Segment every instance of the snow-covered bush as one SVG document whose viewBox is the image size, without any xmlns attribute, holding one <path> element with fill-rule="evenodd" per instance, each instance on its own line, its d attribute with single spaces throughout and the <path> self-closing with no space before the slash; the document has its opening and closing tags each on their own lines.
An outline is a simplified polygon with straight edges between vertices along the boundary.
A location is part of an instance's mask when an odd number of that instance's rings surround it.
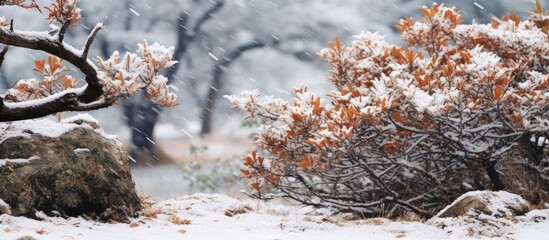
<svg viewBox="0 0 549 240">
<path fill-rule="evenodd" d="M 287 102 L 269 97 L 262 97 L 258 91 L 247 91 L 238 96 L 228 96 L 234 107 L 264 120 L 255 141 L 259 149 L 244 158 L 243 174 L 252 181 L 253 195 L 260 198 L 287 197 L 309 205 L 359 211 L 372 216 L 382 214 L 393 216 L 406 209 L 427 217 L 466 191 L 481 189 L 506 190 L 498 164 L 511 150 L 522 149 L 528 173 L 541 179 L 548 187 L 549 179 L 543 172 L 543 156 L 532 154 L 531 150 L 545 145 L 549 127 L 549 13 L 543 11 L 540 4 L 536 1 L 536 8 L 528 19 L 522 20 L 515 14 L 496 19 L 490 24 L 460 24 L 462 19 L 458 10 L 435 4 L 431 7 L 422 7 L 424 18 L 416 22 L 408 17 L 395 26 L 409 46 L 404 47 L 388 43 L 377 33 L 365 33 L 355 36 L 350 46 L 343 46 L 337 38 L 318 54 L 333 67 L 329 79 L 335 88 L 325 100 L 303 87 L 295 90 L 294 102 Z"/>
<path fill-rule="evenodd" d="M 41 6 L 33 0 L 0 0 L 0 6 L 8 6 L 35 9 L 41 12 L 48 13 L 46 19 L 50 26 L 49 30 L 40 32 L 32 31 L 22 31 L 14 29 L 14 23 L 20 19 L 10 20 L 0 16 L 0 41 L 4 46 L 0 54 L 0 66 L 10 46 L 41 51 L 52 55 L 46 60 L 35 60 L 35 66 L 34 70 L 42 75 L 42 79 L 21 79 L 0 98 L 0 121 L 13 121 L 41 117 L 51 114 L 66 111 L 86 111 L 110 106 L 121 98 L 127 98 L 143 90 L 151 101 L 162 106 L 174 106 L 177 101 L 175 95 L 168 90 L 166 77 L 160 75 L 161 70 L 170 67 L 177 62 L 171 60 L 175 48 L 167 48 L 156 43 L 149 46 L 146 41 L 140 44 L 136 53 L 126 53 L 122 58 L 117 51 L 107 60 L 97 58 L 98 68 L 88 57 L 90 47 L 98 32 L 104 27 L 103 23 L 97 24 L 91 31 L 86 41 L 80 49 L 75 48 L 65 41 L 65 34 L 70 27 L 77 27 L 77 22 L 82 20 L 82 10 L 77 7 L 77 0 L 55 0 L 48 6 Z M 69 69 L 63 66 L 63 61 L 67 61 L 76 67 L 85 77 L 86 84 L 78 88 L 78 79 L 68 74 Z"/>
</svg>

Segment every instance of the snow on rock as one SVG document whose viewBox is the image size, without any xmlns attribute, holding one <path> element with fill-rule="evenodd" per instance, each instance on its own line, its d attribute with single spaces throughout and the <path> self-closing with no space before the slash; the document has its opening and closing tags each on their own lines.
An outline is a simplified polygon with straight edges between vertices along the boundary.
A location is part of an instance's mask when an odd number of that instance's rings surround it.
<svg viewBox="0 0 549 240">
<path fill-rule="evenodd" d="M 55 138 L 60 136 L 76 128 L 86 128 L 91 129 L 108 139 L 116 140 L 118 145 L 122 146 L 122 144 L 115 135 L 110 135 L 105 133 L 100 129 L 99 122 L 89 114 L 78 114 L 78 115 L 64 119 L 59 122 L 53 121 L 47 118 L 27 120 L 11 122 L 0 122 L 0 144 L 7 139 L 20 136 L 29 137 L 33 134 L 39 134 L 46 137 Z"/>
<path fill-rule="evenodd" d="M 433 218 L 428 222 L 432 225 L 440 227 L 457 235 L 464 235 L 468 236 L 497 238 L 512 237 L 514 240 L 517 235 L 523 236 L 515 239 L 544 239 L 549 232 L 547 228 L 549 217 L 549 210 L 537 210 L 528 213 L 529 209 L 529 203 L 518 195 L 502 191 L 495 192 L 489 191 L 472 191 L 463 195 L 441 211 Z M 514 232 L 531 224 L 535 225 L 539 223 L 543 223 L 545 227 L 533 226 L 530 231 L 532 235 L 526 235 L 526 233 L 516 234 Z"/>
<path fill-rule="evenodd" d="M 129 224 L 116 223 L 107 224 L 90 221 L 80 218 L 65 218 L 49 217 L 41 221 L 6 215 L 0 216 L 0 227 L 2 239 L 15 239 L 25 236 L 30 236 L 39 239 L 195 239 L 303 239 L 319 240 L 326 239 L 474 239 L 488 235 L 471 234 L 469 223 L 456 219 L 446 218 L 446 224 L 397 221 L 378 218 L 357 220 L 351 220 L 342 215 L 334 216 L 317 211 L 311 213 L 301 208 L 294 208 L 290 206 L 271 206 L 269 210 L 262 202 L 242 201 L 223 195 L 194 194 L 151 204 L 145 208 L 142 216 L 132 220 Z M 500 226 L 504 233 L 500 235 L 513 238 L 519 236 L 523 239 L 545 239 L 549 226 L 549 210 L 538 210 L 509 221 Z"/>
<path fill-rule="evenodd" d="M 61 123 L 72 123 L 80 121 L 91 123 L 100 124 L 98 123 L 100 122 L 90 115 L 86 113 L 81 113 L 74 116 L 66 118 L 61 120 Z"/>
<path fill-rule="evenodd" d="M 0 214 L 11 214 L 11 208 L 4 200 L 0 198 Z"/>
<path fill-rule="evenodd" d="M 462 216 L 455 218 L 434 218 L 428 222 L 431 226 L 436 226 L 455 236 L 467 236 L 477 239 L 481 238 L 506 239 L 546 239 L 549 232 L 549 209 L 543 210 L 534 210 L 522 216 L 504 218 L 500 218 L 490 215 L 479 213 L 475 216 Z"/>
<path fill-rule="evenodd" d="M 20 136 L 29 136 L 34 133 L 53 138 L 57 137 L 79 126 L 75 124 L 58 124 L 48 119 L 44 119 L 26 120 L 22 121 L 10 122 L 4 122 L 0 123 L 0 143 L 7 139 Z"/>
<path fill-rule="evenodd" d="M 530 210 L 528 202 L 518 195 L 503 191 L 494 192 L 492 191 L 472 191 L 462 195 L 451 204 L 439 212 L 434 218 L 460 217 L 459 216 L 475 214 L 479 212 L 496 217 L 512 217 L 518 215 L 522 215 Z"/>
<path fill-rule="evenodd" d="M 11 164 L 24 163 L 28 163 L 34 160 L 36 160 L 40 159 L 40 158 L 36 156 L 33 156 L 29 158 L 13 159 L 0 159 L 0 167 L 4 166 L 9 162 Z M 0 203 L 1 205 L 1 201 Z"/>
</svg>

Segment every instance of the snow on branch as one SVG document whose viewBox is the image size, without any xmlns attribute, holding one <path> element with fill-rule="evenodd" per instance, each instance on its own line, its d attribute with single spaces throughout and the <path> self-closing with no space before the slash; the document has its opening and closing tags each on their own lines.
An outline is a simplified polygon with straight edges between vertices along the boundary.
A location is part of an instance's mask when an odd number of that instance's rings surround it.
<svg viewBox="0 0 549 240">
<path fill-rule="evenodd" d="M 24 8 L 35 8 L 39 10 L 40 10 L 39 6 L 38 5 L 35 1 L 36 0 L 0 0 L 0 6 L 5 5 L 9 5 L 18 6 Z"/>
<path fill-rule="evenodd" d="M 176 62 L 171 60 L 175 49 L 163 47 L 158 44 L 148 45 L 146 41 L 138 45 L 137 54 L 127 54 L 122 60 L 117 52 L 111 58 L 104 61 L 98 57 L 99 69 L 88 58 L 88 52 L 98 32 L 105 26 L 102 22 L 96 25 L 80 50 L 63 41 L 66 32 L 70 26 L 76 27 L 76 22 L 82 18 L 81 9 L 77 7 L 77 0 L 57 0 L 49 6 L 43 8 L 49 12 L 47 19 L 51 24 L 60 25 L 57 31 L 53 36 L 48 32 L 28 32 L 11 29 L 13 25 L 4 18 L 0 18 L 0 43 L 7 47 L 11 46 L 41 51 L 51 54 L 48 60 L 36 60 L 34 70 L 43 75 L 43 79 L 22 79 L 0 99 L 0 121 L 13 121 L 40 117 L 59 112 L 68 111 L 86 111 L 111 106 L 117 99 L 130 97 L 142 90 L 146 91 L 151 101 L 164 106 L 173 106 L 177 104 L 176 96 L 168 90 L 166 78 L 160 74 L 161 70 L 172 66 Z M 64 61 L 69 62 L 85 75 L 85 86 L 77 89 L 78 80 L 70 75 L 68 69 L 62 65 Z M 15 5 L 28 8 L 34 7 L 41 9 L 34 1 L 0 1 L 0 5 Z"/>
<path fill-rule="evenodd" d="M 176 95 L 168 91 L 167 78 L 158 73 L 163 69 L 169 68 L 178 62 L 172 60 L 172 56 L 174 52 L 174 47 L 167 48 L 155 43 L 149 46 L 145 40 L 144 42 L 138 45 L 138 49 L 136 53 L 126 53 L 122 58 L 117 51 L 107 61 L 99 57 L 97 61 L 99 65 L 98 75 L 100 82 L 103 86 L 103 90 L 107 96 L 131 96 L 143 89 L 147 90 L 147 95 L 151 101 L 164 106 L 174 106 L 176 103 Z"/>
</svg>

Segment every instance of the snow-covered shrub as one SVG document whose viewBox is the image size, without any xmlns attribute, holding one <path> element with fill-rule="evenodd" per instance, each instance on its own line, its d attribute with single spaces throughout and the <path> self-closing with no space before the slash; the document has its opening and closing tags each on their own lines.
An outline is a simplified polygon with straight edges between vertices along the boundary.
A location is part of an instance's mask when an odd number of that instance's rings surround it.
<svg viewBox="0 0 549 240">
<path fill-rule="evenodd" d="M 168 80 L 159 72 L 177 63 L 171 59 L 175 48 L 167 48 L 156 43 L 150 45 L 145 41 L 139 45 L 136 53 L 126 53 L 122 58 L 117 51 L 109 59 L 104 60 L 100 57 L 96 60 L 98 67 L 88 57 L 89 50 L 98 32 L 104 27 L 104 23 L 98 23 L 92 30 L 80 49 L 74 47 L 65 41 L 65 35 L 70 27 L 78 27 L 77 22 L 82 20 L 82 10 L 77 6 L 78 0 L 55 0 L 48 6 L 41 6 L 33 0 L 0 0 L 0 6 L 9 6 L 34 9 L 48 14 L 45 20 L 50 24 L 50 29 L 45 31 L 21 31 L 13 28 L 18 19 L 10 20 L 0 16 L 0 41 L 3 45 L 0 55 L 0 66 L 4 60 L 10 46 L 41 51 L 52 55 L 46 60 L 35 60 L 35 71 L 42 75 L 42 79 L 21 79 L 5 94 L 0 97 L 0 121 L 12 121 L 42 117 L 51 114 L 66 111 L 86 111 L 110 106 L 121 98 L 127 98 L 145 90 L 147 98 L 158 105 L 167 106 L 174 106 L 177 102 L 176 96 L 169 91 L 167 84 Z M 78 79 L 68 74 L 69 68 L 63 66 L 63 61 L 67 61 L 76 67 L 85 77 L 85 84 L 77 89 Z"/>
<path fill-rule="evenodd" d="M 258 91 L 245 91 L 239 96 L 227 96 L 233 106 L 264 121 L 255 140 L 259 149 L 244 158 L 243 174 L 252 181 L 253 195 L 260 198 L 287 197 L 309 205 L 359 211 L 369 215 L 379 215 L 382 208 L 386 215 L 395 215 L 406 209 L 427 217 L 466 191 L 481 189 L 501 190 L 506 188 L 497 164 L 508 152 L 517 148 L 529 149 L 533 146 L 544 146 L 549 127 L 549 13 L 543 11 L 538 1 L 536 9 L 527 20 L 522 20 L 515 14 L 497 19 L 490 24 L 462 25 L 459 10 L 435 4 L 431 7 L 422 7 L 424 18 L 416 22 L 408 17 L 395 26 L 409 46 L 404 47 L 388 43 L 377 33 L 365 33 L 355 36 L 350 46 L 343 46 L 337 38 L 318 54 L 333 67 L 329 79 L 335 89 L 324 99 L 304 87 L 296 89 L 294 102 L 287 102 L 271 97 L 262 97 Z M 548 177 L 544 175 L 539 154 L 522 154 L 531 172 L 548 184 Z"/>
</svg>

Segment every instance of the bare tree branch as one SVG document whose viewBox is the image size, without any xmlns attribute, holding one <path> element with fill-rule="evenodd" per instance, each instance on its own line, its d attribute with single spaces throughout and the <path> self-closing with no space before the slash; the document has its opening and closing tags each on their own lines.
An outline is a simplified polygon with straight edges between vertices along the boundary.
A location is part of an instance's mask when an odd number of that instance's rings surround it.
<svg viewBox="0 0 549 240">
<path fill-rule="evenodd" d="M 96 25 L 89 35 L 84 46 L 82 50 L 82 58 L 87 58 L 91 46 L 96 37 L 98 32 L 104 27 L 104 23 L 105 22 L 101 23 L 96 24 Z"/>
<path fill-rule="evenodd" d="M 0 67 L 1 67 L 5 58 L 5 56 L 9 49 L 9 46 L 8 45 L 4 45 L 4 46 L 0 52 Z"/>
<path fill-rule="evenodd" d="M 4 46 L 0 53 L 0 67 L 1 67 L 5 58 L 5 56 L 7 53 L 9 49 L 9 45 L 4 45 Z M 10 24 L 10 31 L 14 32 L 13 31 L 13 19 L 11 19 Z"/>
<path fill-rule="evenodd" d="M 205 22 L 206 22 L 214 16 L 212 15 L 221 10 L 225 3 L 225 1 L 223 0 L 218 0 L 220 1 L 216 1 L 214 5 L 203 14 L 196 23 L 193 29 L 193 30 L 192 34 L 195 35 L 201 31 L 201 29 Z"/>
<path fill-rule="evenodd" d="M 173 59 L 176 61 L 181 61 L 182 58 L 191 44 L 194 40 L 204 24 L 213 17 L 213 14 L 221 10 L 225 3 L 224 0 L 221 0 L 216 2 L 213 6 L 204 13 L 195 24 L 194 27 L 188 26 L 189 22 L 189 15 L 186 11 L 181 12 L 178 18 L 178 23 L 176 24 L 177 32 L 177 44 L 175 45 L 175 49 Z M 175 76 L 181 64 L 178 64 L 168 69 L 167 77 L 171 83 Z M 193 31 L 189 32 L 190 28 Z"/>
<path fill-rule="evenodd" d="M 66 20 L 63 24 L 59 30 L 57 35 L 58 37 L 58 42 L 61 44 L 63 42 L 66 32 L 70 26 L 71 25 L 71 21 L 70 20 Z"/>
<path fill-rule="evenodd" d="M 224 55 L 217 63 L 214 68 L 214 72 L 212 82 L 209 89 L 205 105 L 202 111 L 202 124 L 201 135 L 205 135 L 211 133 L 211 127 L 213 119 L 213 111 L 215 107 L 216 101 L 223 84 L 222 83 L 223 75 L 226 69 L 237 59 L 242 56 L 243 53 L 247 51 L 263 47 L 266 45 L 260 40 L 254 40 L 254 41 L 241 45 L 237 47 L 233 50 Z"/>
</svg>

